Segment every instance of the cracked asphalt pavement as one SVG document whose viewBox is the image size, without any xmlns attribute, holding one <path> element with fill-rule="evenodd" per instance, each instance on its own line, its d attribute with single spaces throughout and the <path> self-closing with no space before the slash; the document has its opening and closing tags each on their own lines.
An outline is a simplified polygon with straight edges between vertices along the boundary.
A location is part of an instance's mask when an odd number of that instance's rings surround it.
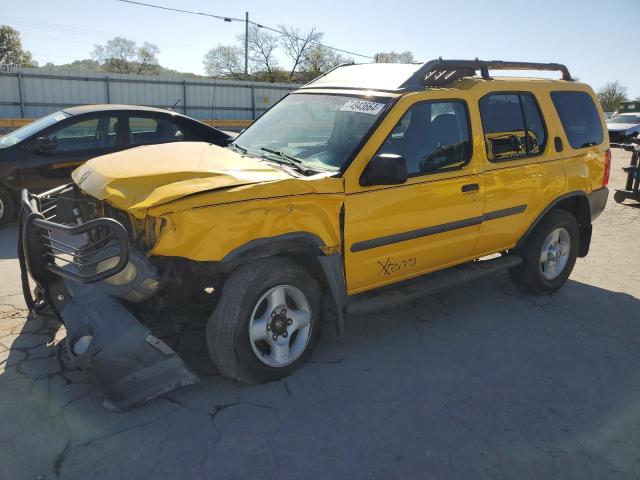
<svg viewBox="0 0 640 480">
<path fill-rule="evenodd" d="M 204 379 L 203 383 L 171 392 L 140 408 L 124 412 L 106 411 L 94 386 L 65 360 L 64 331 L 52 318 L 28 316 L 20 293 L 15 224 L 0 231 L 0 478 L 13 479 L 157 479 L 325 478 L 534 479 L 639 479 L 640 470 L 640 204 L 617 205 L 610 196 L 608 207 L 595 225 L 590 256 L 579 260 L 567 285 L 553 296 L 529 296 L 518 291 L 503 274 L 460 286 L 394 310 L 364 317 L 347 317 L 346 343 L 342 346 L 328 327 L 313 360 L 286 380 L 251 387 L 220 377 L 207 357 L 203 336 L 203 318 L 189 318 L 177 307 L 156 325 L 162 335 Z M 621 167 L 628 164 L 630 153 L 615 151 L 611 188 L 624 185 Z"/>
</svg>

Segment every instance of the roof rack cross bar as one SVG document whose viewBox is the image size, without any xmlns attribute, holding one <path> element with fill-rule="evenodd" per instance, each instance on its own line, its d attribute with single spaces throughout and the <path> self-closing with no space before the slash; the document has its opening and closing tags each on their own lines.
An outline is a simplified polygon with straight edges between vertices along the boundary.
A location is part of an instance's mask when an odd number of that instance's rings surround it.
<svg viewBox="0 0 640 480">
<path fill-rule="evenodd" d="M 542 63 L 501 61 L 495 60 L 491 61 L 473 60 L 444 60 L 440 58 L 425 63 L 410 77 L 402 84 L 401 89 L 413 89 L 428 86 L 441 86 L 466 76 L 473 76 L 479 69 L 483 79 L 490 80 L 489 69 L 496 70 L 525 70 L 558 71 L 562 73 L 562 79 L 568 81 L 573 80 L 566 65 L 556 63 Z"/>
</svg>

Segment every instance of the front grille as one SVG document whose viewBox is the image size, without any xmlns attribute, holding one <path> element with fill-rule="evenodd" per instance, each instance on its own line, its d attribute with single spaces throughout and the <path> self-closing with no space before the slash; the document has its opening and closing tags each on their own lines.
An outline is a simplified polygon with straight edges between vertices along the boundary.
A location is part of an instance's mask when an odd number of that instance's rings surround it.
<svg viewBox="0 0 640 480">
<path fill-rule="evenodd" d="M 74 184 L 70 184 L 39 195 L 35 197 L 38 204 L 38 210 L 46 220 L 70 226 L 75 226 L 99 218 L 111 218 L 122 224 L 126 229 L 130 239 L 133 239 L 133 229 L 129 215 L 124 211 L 116 209 L 105 202 L 85 194 Z"/>
<path fill-rule="evenodd" d="M 127 261 L 130 236 L 125 227 L 119 221 L 99 215 L 104 209 L 103 202 L 84 195 L 74 186 L 64 186 L 37 196 L 31 196 L 24 190 L 22 205 L 26 224 L 23 232 L 25 256 L 29 257 L 29 263 L 32 271 L 46 269 L 63 277 L 86 283 L 101 280 L 122 270 Z"/>
</svg>

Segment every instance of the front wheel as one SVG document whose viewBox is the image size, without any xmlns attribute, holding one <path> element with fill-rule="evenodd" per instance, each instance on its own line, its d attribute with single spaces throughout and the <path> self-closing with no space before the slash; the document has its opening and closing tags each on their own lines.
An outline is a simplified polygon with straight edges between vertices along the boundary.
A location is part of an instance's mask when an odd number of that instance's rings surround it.
<svg viewBox="0 0 640 480">
<path fill-rule="evenodd" d="M 226 281 L 218 304 L 207 325 L 207 345 L 213 361 L 223 375 L 248 383 L 262 383 L 287 376 L 305 362 L 314 351 L 320 337 L 320 287 L 305 268 L 284 257 L 270 257 L 241 266 Z"/>
<path fill-rule="evenodd" d="M 559 209 L 553 209 L 541 221 L 526 241 L 516 252 L 523 258 L 522 264 L 510 270 L 510 275 L 513 280 L 531 293 L 544 294 L 552 293 L 560 288 L 567 280 L 575 264 L 579 245 L 579 228 L 575 217 L 569 212 Z"/>
</svg>

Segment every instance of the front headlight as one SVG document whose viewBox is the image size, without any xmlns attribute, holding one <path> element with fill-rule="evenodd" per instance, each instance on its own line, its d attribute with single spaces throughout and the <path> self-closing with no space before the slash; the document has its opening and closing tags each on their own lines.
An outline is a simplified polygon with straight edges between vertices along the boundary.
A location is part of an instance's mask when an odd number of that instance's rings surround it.
<svg viewBox="0 0 640 480">
<path fill-rule="evenodd" d="M 132 247 L 129 251 L 129 256 L 128 261 L 122 271 L 101 281 L 96 283 L 96 287 L 105 293 L 130 302 L 141 302 L 147 300 L 156 293 L 161 288 L 160 279 L 157 269 L 143 253 Z M 104 271 L 115 266 L 119 262 L 120 256 L 116 253 L 113 257 L 108 257 L 96 263 L 97 271 Z M 110 249 L 103 253 L 103 255 L 110 254 L 115 254 Z"/>
<path fill-rule="evenodd" d="M 132 262 L 128 262 L 122 271 L 104 280 L 107 283 L 118 286 L 132 283 L 135 279 L 137 275 L 137 269 Z M 98 271 L 103 271 L 113 267 L 119 262 L 120 257 L 117 256 L 109 258 L 98 263 L 97 267 Z"/>
</svg>

